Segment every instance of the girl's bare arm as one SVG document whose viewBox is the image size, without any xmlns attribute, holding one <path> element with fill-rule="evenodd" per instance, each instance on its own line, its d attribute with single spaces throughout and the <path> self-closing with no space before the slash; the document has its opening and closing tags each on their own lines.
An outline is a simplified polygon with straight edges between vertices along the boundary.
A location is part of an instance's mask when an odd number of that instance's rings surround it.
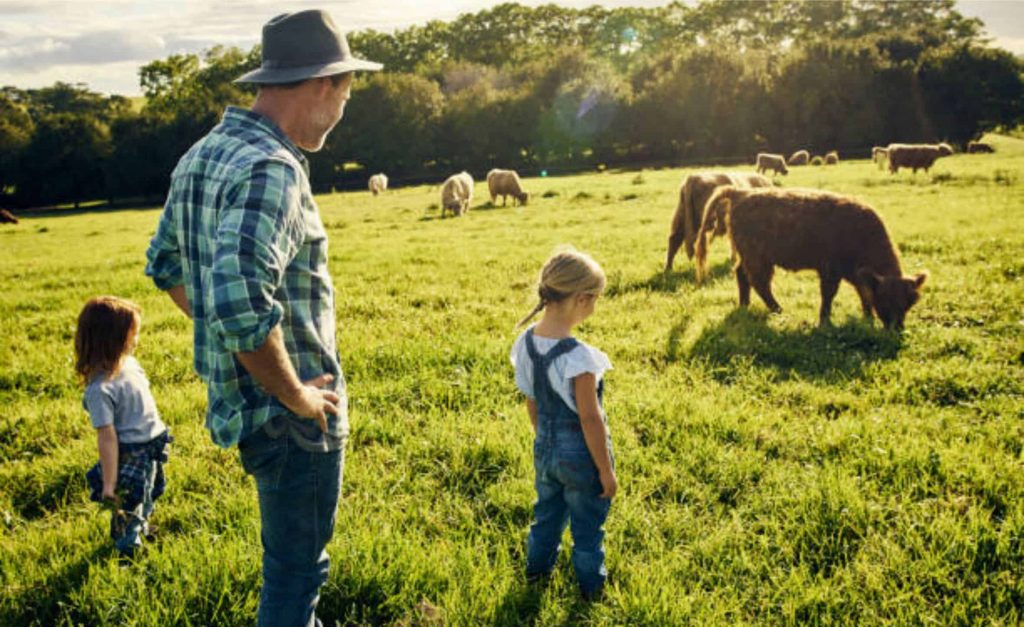
<svg viewBox="0 0 1024 627">
<path fill-rule="evenodd" d="M 598 401 L 596 387 L 596 376 L 592 373 L 584 373 L 574 378 L 574 383 L 577 408 L 585 440 L 589 451 L 598 469 L 603 490 L 601 497 L 606 498 L 613 498 L 617 490 L 617 481 L 612 464 L 610 452 L 607 443 L 608 435 Z"/>
</svg>

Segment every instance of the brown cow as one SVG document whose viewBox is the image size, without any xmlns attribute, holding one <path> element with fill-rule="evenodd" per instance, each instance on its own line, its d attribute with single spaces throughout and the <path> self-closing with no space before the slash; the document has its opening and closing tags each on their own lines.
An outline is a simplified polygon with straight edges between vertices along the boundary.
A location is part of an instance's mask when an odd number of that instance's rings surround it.
<svg viewBox="0 0 1024 627">
<path fill-rule="evenodd" d="M 895 144 L 888 144 L 887 153 L 890 173 L 898 173 L 899 168 L 911 168 L 915 174 L 918 169 L 923 169 L 926 173 L 938 158 L 954 154 L 952 148 L 945 143 L 935 145 L 927 144 Z"/>
<path fill-rule="evenodd" d="M 994 147 L 990 144 L 976 141 L 969 141 L 967 145 L 967 153 L 971 154 L 980 153 L 994 153 L 995 151 Z"/>
<path fill-rule="evenodd" d="M 705 209 L 705 203 L 719 185 L 732 185 L 740 187 L 769 187 L 773 184 L 767 177 L 749 173 L 699 172 L 687 176 L 679 190 L 679 200 L 672 222 L 664 271 L 668 272 L 672 269 L 673 261 L 681 245 L 685 245 L 686 256 L 692 259 L 694 254 L 694 243 Z"/>
<path fill-rule="evenodd" d="M 741 189 L 728 186 L 719 188 L 708 202 L 708 212 L 723 216 L 739 259 L 735 267 L 741 307 L 747 307 L 752 286 L 772 312 L 782 311 L 771 291 L 771 280 L 776 266 L 791 270 L 814 269 L 819 273 L 822 300 L 819 315 L 820 325 L 829 325 L 832 302 L 841 280 L 849 282 L 857 290 L 865 317 L 871 319 L 873 310 L 888 328 L 902 329 L 907 311 L 916 303 L 927 275 L 923 273 L 910 277 L 903 277 L 898 255 L 879 216 L 868 206 L 850 197 L 815 190 Z M 706 234 L 711 227 L 706 220 L 698 236 L 696 253 L 699 277 L 706 273 Z"/>
<path fill-rule="evenodd" d="M 5 209 L 0 209 L 0 223 L 18 224 L 19 222 L 18 218 L 9 211 Z"/>
</svg>

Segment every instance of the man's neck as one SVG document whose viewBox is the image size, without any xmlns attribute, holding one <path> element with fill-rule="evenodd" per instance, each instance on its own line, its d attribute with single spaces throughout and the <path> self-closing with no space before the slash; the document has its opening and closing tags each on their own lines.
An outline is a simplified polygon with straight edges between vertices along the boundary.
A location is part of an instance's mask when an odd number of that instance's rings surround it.
<svg viewBox="0 0 1024 627">
<path fill-rule="evenodd" d="M 292 143 L 301 147 L 301 138 L 298 131 L 297 117 L 293 112 L 293 108 L 284 101 L 280 99 L 268 96 L 266 92 L 261 92 L 252 106 L 252 111 L 261 115 L 274 122 Z"/>
</svg>

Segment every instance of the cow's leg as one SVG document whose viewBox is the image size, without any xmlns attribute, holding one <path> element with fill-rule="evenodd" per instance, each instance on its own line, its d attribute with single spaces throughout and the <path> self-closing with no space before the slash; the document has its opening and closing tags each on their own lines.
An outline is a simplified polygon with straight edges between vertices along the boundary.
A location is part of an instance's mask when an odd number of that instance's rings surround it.
<svg viewBox="0 0 1024 627">
<path fill-rule="evenodd" d="M 750 295 L 750 284 L 746 269 L 740 264 L 735 265 L 735 272 L 738 286 L 739 296 L 739 306 L 744 308 L 749 305 Z"/>
<path fill-rule="evenodd" d="M 840 280 L 839 276 L 826 270 L 820 273 L 820 280 L 821 304 L 819 315 L 819 322 L 820 326 L 830 326 L 830 318 L 831 306 L 839 286 Z"/>
<path fill-rule="evenodd" d="M 672 231 L 668 239 L 668 247 L 664 271 L 667 272 L 672 269 L 674 258 L 680 247 L 683 243 L 684 233 L 682 229 Z"/>
<path fill-rule="evenodd" d="M 873 314 L 872 295 L 870 291 L 866 286 L 854 284 L 854 286 L 860 298 L 863 314 L 866 319 L 873 320 Z"/>
<path fill-rule="evenodd" d="M 774 267 L 771 263 L 763 262 L 765 263 L 745 264 L 751 285 L 768 308 L 774 313 L 779 313 L 783 310 L 774 297 L 771 291 L 771 282 L 774 271 Z"/>
</svg>

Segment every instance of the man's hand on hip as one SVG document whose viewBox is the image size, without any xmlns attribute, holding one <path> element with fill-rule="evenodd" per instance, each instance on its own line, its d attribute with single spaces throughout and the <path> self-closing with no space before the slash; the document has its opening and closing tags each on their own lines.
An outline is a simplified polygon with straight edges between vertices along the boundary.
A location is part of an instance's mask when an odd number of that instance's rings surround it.
<svg viewBox="0 0 1024 627">
<path fill-rule="evenodd" d="M 340 398 L 335 392 L 328 390 L 321 390 L 320 387 L 333 382 L 334 378 L 332 374 L 323 374 L 315 378 L 304 382 L 297 390 L 293 398 L 278 398 L 286 407 L 300 417 L 315 420 L 323 433 L 327 431 L 327 413 L 337 416 L 339 412 L 338 405 Z"/>
</svg>

